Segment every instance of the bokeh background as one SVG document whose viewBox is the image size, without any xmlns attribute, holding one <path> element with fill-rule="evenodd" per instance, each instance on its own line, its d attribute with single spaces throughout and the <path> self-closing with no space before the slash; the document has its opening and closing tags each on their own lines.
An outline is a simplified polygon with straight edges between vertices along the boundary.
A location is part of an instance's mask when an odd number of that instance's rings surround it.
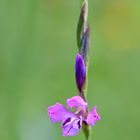
<svg viewBox="0 0 140 140">
<path fill-rule="evenodd" d="M 77 90 L 75 84 L 74 70 L 75 56 L 77 51 L 76 40 L 76 30 L 80 9 L 80 0 L 0 0 L 0 140 L 80 140 L 84 140 L 84 136 L 82 132 L 78 135 L 74 137 L 70 137 L 66 138 L 61 136 L 60 124 L 55 124 L 50 121 L 46 112 L 48 106 L 58 102 L 65 104 L 66 99 L 77 94 Z M 89 20 L 91 27 L 91 55 L 89 71 L 89 77 L 88 100 L 90 109 L 94 105 L 98 105 L 98 111 L 102 117 L 102 120 L 98 122 L 92 130 L 92 140 L 140 140 L 140 0 L 89 0 Z"/>
</svg>

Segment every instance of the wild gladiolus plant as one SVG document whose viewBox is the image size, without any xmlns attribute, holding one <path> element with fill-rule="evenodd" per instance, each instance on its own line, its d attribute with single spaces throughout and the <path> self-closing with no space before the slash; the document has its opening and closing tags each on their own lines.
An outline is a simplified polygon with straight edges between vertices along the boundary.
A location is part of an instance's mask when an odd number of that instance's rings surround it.
<svg viewBox="0 0 140 140">
<path fill-rule="evenodd" d="M 83 0 L 77 28 L 77 39 L 78 53 L 76 54 L 75 65 L 75 75 L 76 83 L 78 91 L 78 96 L 75 96 L 67 99 L 66 102 L 68 108 L 74 108 L 73 112 L 70 111 L 60 103 L 56 103 L 55 105 L 51 106 L 48 107 L 48 114 L 52 122 L 57 123 L 57 122 L 61 122 L 62 134 L 64 136 L 74 136 L 83 128 L 84 133 L 86 138 L 86 140 L 89 140 L 90 136 L 90 127 L 95 125 L 96 122 L 101 119 L 100 115 L 97 113 L 96 106 L 93 107 L 91 111 L 88 111 L 88 104 L 86 99 L 87 93 L 87 87 L 88 77 L 87 77 L 89 61 L 90 41 L 90 28 L 88 24 L 87 26 L 88 5 L 88 1 L 87 0 Z"/>
</svg>

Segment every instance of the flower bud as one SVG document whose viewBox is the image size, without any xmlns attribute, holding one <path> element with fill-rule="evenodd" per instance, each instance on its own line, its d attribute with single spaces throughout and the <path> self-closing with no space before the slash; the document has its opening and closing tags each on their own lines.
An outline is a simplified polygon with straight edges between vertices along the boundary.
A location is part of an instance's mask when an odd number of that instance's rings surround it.
<svg viewBox="0 0 140 140">
<path fill-rule="evenodd" d="M 91 27 L 87 26 L 85 32 L 83 34 L 82 38 L 82 42 L 81 53 L 83 57 L 85 63 L 87 66 L 89 55 L 90 41 L 90 28 Z"/>
<path fill-rule="evenodd" d="M 81 41 L 83 32 L 85 32 L 87 19 L 88 11 L 88 5 L 87 0 L 83 0 L 82 6 L 81 9 L 80 16 L 78 21 L 77 32 L 77 41 L 78 49 L 80 50 L 82 46 L 81 47 L 82 43 L 81 45 L 82 42 Z"/>
<path fill-rule="evenodd" d="M 82 93 L 83 87 L 84 89 L 84 85 L 86 78 L 86 68 L 82 55 L 79 54 L 79 52 L 76 56 L 75 70 L 75 74 L 77 87 L 80 93 Z"/>
</svg>

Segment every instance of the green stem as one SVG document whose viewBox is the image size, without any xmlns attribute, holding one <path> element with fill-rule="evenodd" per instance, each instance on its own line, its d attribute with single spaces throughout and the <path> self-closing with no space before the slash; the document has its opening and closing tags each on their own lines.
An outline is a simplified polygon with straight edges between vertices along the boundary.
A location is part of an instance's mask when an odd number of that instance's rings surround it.
<svg viewBox="0 0 140 140">
<path fill-rule="evenodd" d="M 85 139 L 88 140 L 90 140 L 91 136 L 90 138 L 91 132 L 91 128 L 88 124 L 84 123 L 83 124 L 83 130 L 85 135 Z"/>
<path fill-rule="evenodd" d="M 87 41 L 88 44 L 86 44 L 86 48 L 84 50 L 82 47 L 82 37 L 85 32 L 86 34 L 86 38 L 88 42 L 89 40 L 89 28 L 86 27 L 88 27 L 87 25 L 88 9 L 88 0 L 83 0 L 79 2 L 82 2 L 81 10 L 80 15 L 78 22 L 77 33 L 77 44 L 80 55 L 81 54 L 84 56 L 84 60 L 86 65 L 86 78 L 85 83 L 84 85 L 81 93 L 79 93 L 82 98 L 86 101 L 87 92 L 88 82 L 88 59 L 87 59 L 89 54 L 87 53 L 89 48 L 89 44 Z M 85 135 L 86 140 L 90 140 L 90 136 L 91 130 L 90 126 L 85 122 L 83 124 L 83 131 Z M 88 108 L 87 110 L 87 115 L 88 113 Z"/>
<path fill-rule="evenodd" d="M 88 0 L 83 0 L 83 2 L 85 5 L 85 7 L 82 14 L 83 16 L 84 14 L 83 19 L 84 17 L 83 22 L 83 31 L 81 32 L 85 32 L 87 27 L 87 23 L 85 22 L 87 22 L 88 10 Z M 83 88 L 83 95 L 86 102 L 87 93 L 88 85 L 88 61 L 87 63 L 86 59 L 85 57 L 86 71 L 86 77 L 85 84 Z M 86 140 L 90 140 L 91 130 L 91 128 L 88 124 L 84 123 L 83 124 L 83 132 L 84 130 Z M 88 114 L 88 110 L 87 108 L 87 112 Z M 88 34 L 89 36 L 89 33 Z"/>
</svg>

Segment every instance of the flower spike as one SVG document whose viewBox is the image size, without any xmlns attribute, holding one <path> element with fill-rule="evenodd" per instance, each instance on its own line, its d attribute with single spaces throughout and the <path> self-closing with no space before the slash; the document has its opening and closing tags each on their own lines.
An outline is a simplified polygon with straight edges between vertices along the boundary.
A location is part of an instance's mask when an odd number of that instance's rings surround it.
<svg viewBox="0 0 140 140">
<path fill-rule="evenodd" d="M 72 107 L 75 111 L 70 111 L 61 104 L 60 103 L 56 103 L 55 105 L 48 107 L 48 114 L 50 118 L 51 121 L 55 123 L 61 122 L 62 134 L 62 136 L 76 136 L 82 128 L 85 135 L 86 140 L 89 140 L 91 130 L 90 128 L 95 125 L 97 121 L 101 120 L 101 116 L 97 113 L 96 106 L 93 107 L 91 111 L 88 111 L 88 104 L 86 98 L 87 93 L 87 89 L 88 77 L 87 78 L 88 72 L 89 55 L 90 47 L 90 27 L 87 23 L 88 11 L 88 0 L 82 0 L 82 4 L 77 28 L 77 39 L 78 53 L 76 54 L 75 65 L 75 76 L 76 84 L 78 91 L 79 94 L 66 100 L 67 107 L 71 109 Z"/>
</svg>

